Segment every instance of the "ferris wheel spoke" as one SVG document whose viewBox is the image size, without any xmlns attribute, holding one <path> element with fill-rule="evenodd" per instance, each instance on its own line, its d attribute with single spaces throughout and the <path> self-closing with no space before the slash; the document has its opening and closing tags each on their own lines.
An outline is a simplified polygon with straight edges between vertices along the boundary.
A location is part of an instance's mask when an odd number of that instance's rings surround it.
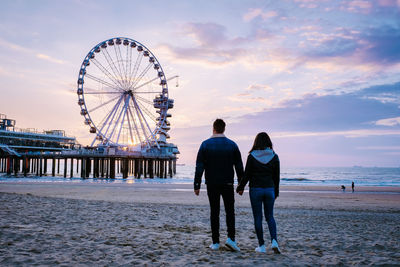
<svg viewBox="0 0 400 267">
<path fill-rule="evenodd" d="M 147 104 L 151 105 L 155 104 L 153 102 L 149 100 L 139 96 L 136 96 L 134 97 L 141 101 Z"/>
<path fill-rule="evenodd" d="M 104 56 L 112 71 L 114 75 L 114 76 L 118 83 L 122 88 L 124 87 L 122 83 L 121 84 L 121 79 L 118 79 L 118 77 L 122 78 L 122 76 L 121 76 L 117 73 L 118 71 L 112 58 L 106 49 L 103 49 L 101 50 Z"/>
<path fill-rule="evenodd" d="M 121 59 L 121 63 L 120 63 L 122 68 L 124 71 L 124 83 L 127 87 L 128 85 L 128 76 L 127 59 L 127 54 L 125 60 L 126 61 L 124 61 L 121 50 L 120 46 L 118 46 L 120 58 Z M 128 46 L 127 47 L 128 49 Z"/>
<path fill-rule="evenodd" d="M 127 110 L 127 105 L 128 107 L 129 101 L 131 96 L 129 95 L 128 95 L 123 111 L 123 115 L 118 135 L 116 142 L 118 144 L 122 128 L 123 128 L 124 123 Z"/>
<path fill-rule="evenodd" d="M 107 86 L 110 88 L 118 90 L 122 90 L 121 89 L 116 87 L 112 84 L 102 79 L 97 77 L 90 74 L 86 74 L 85 77 L 87 77 L 92 80 Z"/>
<path fill-rule="evenodd" d="M 140 113 L 143 119 L 143 120 L 145 123 L 149 132 L 153 139 L 153 140 L 157 145 L 158 148 L 159 146 L 155 137 L 155 136 L 152 131 L 148 124 L 148 123 L 145 118 L 139 106 L 134 98 L 133 97 L 133 102 L 135 103 L 138 108 L 138 110 Z"/>
<path fill-rule="evenodd" d="M 131 105 L 129 105 L 128 108 L 128 110 L 131 116 L 132 120 L 134 124 L 137 135 L 140 142 L 141 143 L 143 142 L 141 136 L 139 132 L 139 127 L 136 122 L 135 116 L 132 114 Z"/>
<path fill-rule="evenodd" d="M 142 60 L 143 56 L 143 52 L 141 52 L 143 51 L 139 52 L 138 56 L 137 56 L 133 70 L 130 74 L 129 83 L 129 85 L 132 85 L 134 80 L 135 80 L 136 75 Z"/>
<path fill-rule="evenodd" d="M 157 80 L 158 79 L 160 78 L 158 77 L 156 77 L 140 85 L 133 88 L 133 90 L 137 90 L 145 86 L 146 85 L 151 83 Z"/>
<path fill-rule="evenodd" d="M 143 135 L 148 146 L 150 145 L 148 140 L 147 137 L 148 136 L 146 132 L 146 129 L 143 122 L 143 118 L 141 116 L 140 109 L 137 104 L 134 98 L 133 99 L 134 109 L 135 109 L 137 116 L 138 120 L 140 124 L 141 130 L 142 128 Z"/>
<path fill-rule="evenodd" d="M 92 95 L 99 94 L 121 94 L 121 92 L 114 92 L 116 91 L 112 92 L 101 91 L 99 92 L 87 92 L 84 94 L 94 94 Z"/>
<path fill-rule="evenodd" d="M 127 97 L 125 97 L 124 101 L 124 105 L 119 112 L 119 113 L 118 117 L 110 134 L 109 139 L 112 140 L 112 137 L 115 135 L 116 131 L 115 133 L 116 128 L 118 125 L 122 115 L 123 114 L 125 109 L 126 109 L 126 107 L 129 102 L 127 100 L 131 96 L 127 95 Z"/>
<path fill-rule="evenodd" d="M 118 109 L 118 108 L 121 103 L 122 99 L 124 95 L 121 95 L 117 102 L 107 115 L 106 115 L 100 123 L 99 126 L 102 125 L 100 130 L 98 131 L 102 133 L 105 126 L 108 124 L 107 130 L 103 135 L 106 139 L 106 135 L 111 124 L 114 119 L 115 114 Z"/>
<path fill-rule="evenodd" d="M 121 97 L 122 96 L 116 96 L 116 97 L 109 100 L 108 101 L 97 106 L 88 111 L 89 113 L 92 112 L 93 112 L 98 109 L 108 104 Z"/>
<path fill-rule="evenodd" d="M 119 77 L 119 79 L 116 79 L 123 85 L 122 74 L 119 68 L 116 66 L 115 61 L 108 51 L 109 50 L 105 50 L 105 53 L 103 54 L 107 54 L 107 58 L 106 59 L 108 58 L 110 66 L 114 72 L 117 78 Z M 118 57 L 116 53 L 117 63 L 119 62 Z M 115 50 L 115 45 L 114 48 Z"/>
<path fill-rule="evenodd" d="M 108 117 L 106 122 L 103 125 L 101 129 L 101 132 L 105 126 L 106 125 L 108 124 L 107 128 L 104 134 L 104 137 L 106 137 L 110 127 L 111 126 L 115 116 L 116 115 L 121 103 L 124 96 L 123 94 L 116 104 L 113 108 Z M 111 113 L 112 114 L 112 118 L 111 115 Z M 111 120 L 110 118 L 111 117 Z"/>
<path fill-rule="evenodd" d="M 130 47 L 128 45 L 127 49 L 129 52 L 129 69 L 128 74 L 127 83 L 130 84 L 132 69 L 132 49 L 128 48 Z"/>
<path fill-rule="evenodd" d="M 116 103 L 110 111 L 108 111 L 108 113 L 104 117 L 99 124 L 99 127 L 101 124 L 102 128 L 99 130 L 103 130 L 104 126 L 108 123 L 108 121 L 113 113 L 114 113 L 117 107 L 122 100 L 123 96 L 124 95 L 121 95 Z"/>
<path fill-rule="evenodd" d="M 130 112 L 127 112 L 127 119 L 129 130 L 131 143 L 134 144 L 135 140 L 133 133 L 132 128 L 131 122 L 129 116 L 130 116 Z M 128 109 L 126 110 L 130 111 L 130 107 L 128 104 Z M 128 140 L 128 144 L 130 144 L 129 142 Z M 132 119 L 133 121 L 133 118 Z"/>
<path fill-rule="evenodd" d="M 132 87 L 135 87 L 144 76 L 149 70 L 153 64 L 153 63 L 150 62 L 138 77 L 134 82 L 132 85 Z"/>
<path fill-rule="evenodd" d="M 125 63 L 126 62 L 125 66 L 126 72 L 126 81 L 127 85 L 129 84 L 128 79 L 128 74 L 130 74 L 130 67 L 128 70 L 128 65 L 129 65 L 128 63 L 132 64 L 131 63 L 131 58 L 132 50 L 131 48 L 130 50 L 128 45 L 126 48 L 126 59 Z M 130 56 L 130 59 L 128 59 L 128 56 Z"/>
<path fill-rule="evenodd" d="M 92 61 L 97 68 L 112 81 L 115 85 L 117 88 L 121 87 L 121 85 L 118 81 L 117 77 L 113 77 L 115 76 L 109 72 L 98 60 L 94 58 Z"/>
<path fill-rule="evenodd" d="M 160 91 L 147 91 L 145 92 L 137 92 L 133 93 L 136 95 L 137 94 L 160 94 Z"/>
<path fill-rule="evenodd" d="M 157 121 L 156 122 L 156 117 L 142 104 L 138 101 L 137 102 L 140 107 L 151 120 L 156 123 Z"/>
<path fill-rule="evenodd" d="M 127 84 L 126 79 L 126 72 L 123 66 L 122 59 L 121 51 L 120 49 L 120 45 L 114 45 L 114 49 L 117 60 L 117 62 L 119 69 L 119 73 L 121 74 L 121 78 L 123 83 L 126 87 Z M 118 51 L 117 49 L 118 46 Z"/>
</svg>

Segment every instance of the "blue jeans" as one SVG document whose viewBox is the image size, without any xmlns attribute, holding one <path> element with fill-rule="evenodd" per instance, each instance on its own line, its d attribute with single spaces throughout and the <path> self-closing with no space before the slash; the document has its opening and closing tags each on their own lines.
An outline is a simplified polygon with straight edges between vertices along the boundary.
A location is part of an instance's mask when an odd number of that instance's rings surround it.
<svg viewBox="0 0 400 267">
<path fill-rule="evenodd" d="M 263 215 L 262 214 L 262 207 L 264 204 L 264 212 L 265 218 L 268 224 L 271 240 L 273 239 L 277 240 L 277 236 L 276 223 L 273 216 L 273 208 L 275 199 L 275 195 L 274 188 L 250 188 L 250 199 L 253 213 L 255 229 L 260 246 L 264 245 L 263 231 L 262 220 Z"/>
</svg>

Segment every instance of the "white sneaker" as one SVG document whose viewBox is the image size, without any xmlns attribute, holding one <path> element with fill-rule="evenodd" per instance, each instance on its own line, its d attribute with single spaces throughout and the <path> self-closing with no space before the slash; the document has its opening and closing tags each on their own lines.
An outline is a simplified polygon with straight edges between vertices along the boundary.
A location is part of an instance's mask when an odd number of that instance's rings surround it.
<svg viewBox="0 0 400 267">
<path fill-rule="evenodd" d="M 236 241 L 232 241 L 229 237 L 226 242 L 225 243 L 225 244 L 230 250 L 235 251 L 240 251 L 240 248 L 237 246 Z"/>
<path fill-rule="evenodd" d="M 218 250 L 220 248 L 220 244 L 218 243 L 214 243 L 216 244 L 212 244 L 208 247 L 213 250 Z"/>
<path fill-rule="evenodd" d="M 265 245 L 263 245 L 258 247 L 254 250 L 257 251 L 255 252 L 266 253 L 266 249 Z"/>
<path fill-rule="evenodd" d="M 281 254 L 281 252 L 279 248 L 279 246 L 276 240 L 274 239 L 273 239 L 271 244 L 271 248 L 274 252 L 276 254 Z"/>
</svg>

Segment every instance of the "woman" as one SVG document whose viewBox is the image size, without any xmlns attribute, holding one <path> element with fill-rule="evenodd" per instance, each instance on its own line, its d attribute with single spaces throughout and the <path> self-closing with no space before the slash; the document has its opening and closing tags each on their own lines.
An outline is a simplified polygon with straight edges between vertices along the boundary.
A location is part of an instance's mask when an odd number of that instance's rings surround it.
<svg viewBox="0 0 400 267">
<path fill-rule="evenodd" d="M 280 164 L 278 156 L 273 150 L 273 145 L 267 133 L 261 131 L 256 137 L 252 148 L 249 153 L 246 164 L 244 176 L 237 188 L 236 192 L 242 195 L 247 182 L 250 181 L 249 185 L 250 189 L 250 198 L 254 219 L 254 223 L 259 245 L 255 250 L 258 252 L 266 252 L 266 248 L 264 243 L 262 221 L 262 210 L 264 205 L 264 212 L 266 221 L 267 221 L 271 238 L 271 247 L 275 253 L 279 254 L 280 250 L 277 241 L 276 224 L 273 215 L 273 208 L 275 200 L 279 194 L 280 170 Z"/>
</svg>

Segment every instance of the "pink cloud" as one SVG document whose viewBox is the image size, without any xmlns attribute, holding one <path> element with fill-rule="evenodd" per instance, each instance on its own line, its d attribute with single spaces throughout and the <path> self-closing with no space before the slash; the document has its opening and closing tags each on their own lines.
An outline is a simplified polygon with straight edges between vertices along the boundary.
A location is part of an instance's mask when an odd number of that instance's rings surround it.
<svg viewBox="0 0 400 267">
<path fill-rule="evenodd" d="M 260 17 L 264 20 L 266 20 L 269 18 L 275 17 L 279 15 L 278 14 L 276 11 L 263 11 L 262 9 L 258 8 L 250 8 L 247 13 L 243 16 L 244 21 L 248 22 L 258 17 Z"/>
<path fill-rule="evenodd" d="M 378 5 L 385 7 L 387 7 L 400 6 L 400 1 L 398 0 L 378 0 Z"/>
<path fill-rule="evenodd" d="M 372 3 L 368 1 L 362 0 L 352 0 L 354 1 L 346 2 L 345 5 L 341 8 L 344 10 L 355 13 L 362 13 L 366 14 L 370 13 L 373 7 Z"/>
</svg>

